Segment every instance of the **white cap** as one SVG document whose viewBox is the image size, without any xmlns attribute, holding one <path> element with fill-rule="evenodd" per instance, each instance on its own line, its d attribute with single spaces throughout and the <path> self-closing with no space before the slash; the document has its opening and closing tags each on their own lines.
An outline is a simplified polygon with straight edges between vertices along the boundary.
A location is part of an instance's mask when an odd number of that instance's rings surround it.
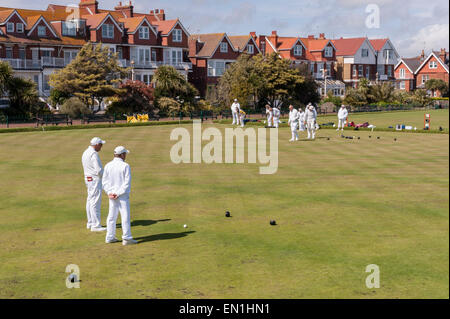
<svg viewBox="0 0 450 319">
<path fill-rule="evenodd" d="M 234 102 L 237 102 L 239 100 L 235 99 L 234 98 Z"/>
<path fill-rule="evenodd" d="M 119 155 L 125 153 L 127 154 L 131 152 L 130 151 L 126 149 L 124 148 L 126 147 L 120 146 L 119 146 L 115 148 L 114 153 L 115 155 Z"/>
<path fill-rule="evenodd" d="M 107 142 L 97 137 L 95 137 L 91 140 L 90 144 L 93 146 L 100 144 L 104 144 Z"/>
</svg>

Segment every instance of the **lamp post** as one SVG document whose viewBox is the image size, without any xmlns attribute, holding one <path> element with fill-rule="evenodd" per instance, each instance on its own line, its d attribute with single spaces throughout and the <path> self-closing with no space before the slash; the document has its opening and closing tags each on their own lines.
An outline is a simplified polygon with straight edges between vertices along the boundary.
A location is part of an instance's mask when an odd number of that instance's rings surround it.
<svg viewBox="0 0 450 319">
<path fill-rule="evenodd" d="M 327 72 L 326 68 L 323 68 L 322 70 L 324 81 L 324 94 L 323 94 L 325 98 L 327 95 L 327 84 L 326 79 L 327 81 L 328 75 L 325 73 Z"/>
<path fill-rule="evenodd" d="M 132 59 L 130 63 L 131 65 L 132 79 L 133 82 L 134 80 L 134 71 L 135 61 L 133 60 Z"/>
</svg>

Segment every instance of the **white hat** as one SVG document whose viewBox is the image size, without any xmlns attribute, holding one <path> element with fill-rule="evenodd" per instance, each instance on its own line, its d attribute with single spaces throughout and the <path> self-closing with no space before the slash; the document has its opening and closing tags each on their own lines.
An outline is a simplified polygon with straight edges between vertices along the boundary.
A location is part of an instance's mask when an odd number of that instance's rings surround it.
<svg viewBox="0 0 450 319">
<path fill-rule="evenodd" d="M 90 144 L 93 146 L 100 144 L 104 144 L 107 142 L 97 137 L 95 137 L 91 140 Z"/>
<path fill-rule="evenodd" d="M 235 99 L 234 98 L 234 102 L 237 102 L 239 100 Z"/>
<path fill-rule="evenodd" d="M 130 151 L 126 149 L 124 148 L 126 147 L 120 146 L 119 146 L 115 148 L 114 153 L 116 155 L 120 155 L 124 153 L 128 154 L 129 152 L 130 154 Z"/>
</svg>

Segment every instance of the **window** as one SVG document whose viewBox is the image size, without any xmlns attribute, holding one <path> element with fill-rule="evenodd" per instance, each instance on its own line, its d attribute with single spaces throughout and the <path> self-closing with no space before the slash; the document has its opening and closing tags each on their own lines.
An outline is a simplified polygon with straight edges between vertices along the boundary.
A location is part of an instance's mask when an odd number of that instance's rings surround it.
<svg viewBox="0 0 450 319">
<path fill-rule="evenodd" d="M 367 49 L 362 49 L 361 52 L 361 56 L 364 57 L 368 57 L 369 53 L 369 50 Z"/>
<path fill-rule="evenodd" d="M 180 29 L 174 29 L 172 33 L 173 38 L 173 42 L 182 42 L 182 30 Z"/>
<path fill-rule="evenodd" d="M 385 49 L 383 52 L 383 57 L 388 59 L 393 58 L 393 54 L 391 49 Z"/>
<path fill-rule="evenodd" d="M 357 66 L 355 65 L 353 65 L 353 76 L 356 77 L 357 75 Z"/>
<path fill-rule="evenodd" d="M 392 70 L 391 66 L 387 66 L 387 74 L 390 78 L 392 75 Z"/>
<path fill-rule="evenodd" d="M 297 45 L 294 46 L 294 55 L 297 56 L 301 56 L 302 54 L 302 46 L 297 44 Z"/>
<path fill-rule="evenodd" d="M 157 61 L 157 52 L 154 50 L 152 50 L 151 53 L 151 57 L 152 61 Z"/>
<path fill-rule="evenodd" d="M 78 51 L 64 51 L 64 59 L 65 65 L 69 64 L 73 59 L 75 59 L 78 53 Z"/>
<path fill-rule="evenodd" d="M 62 34 L 65 36 L 76 36 L 76 23 L 73 21 L 63 21 L 62 24 Z"/>
<path fill-rule="evenodd" d="M 139 38 L 142 39 L 149 39 L 149 27 L 145 26 L 143 26 L 139 28 Z"/>
<path fill-rule="evenodd" d="M 214 61 L 208 61 L 208 76 L 214 76 Z"/>
<path fill-rule="evenodd" d="M 22 23 L 17 23 L 16 26 L 16 31 L 19 33 L 23 33 L 24 31 L 24 24 Z"/>
<path fill-rule="evenodd" d="M 47 36 L 46 35 L 46 27 L 44 26 L 38 26 L 38 36 L 43 37 Z"/>
<path fill-rule="evenodd" d="M 311 63 L 310 66 L 310 70 L 311 74 L 313 74 L 315 69 L 315 67 L 314 63 Z"/>
<path fill-rule="evenodd" d="M 250 54 L 254 54 L 254 45 L 249 44 L 247 47 L 247 52 Z"/>
<path fill-rule="evenodd" d="M 223 41 L 220 45 L 220 52 L 223 53 L 227 53 L 228 51 L 228 43 L 224 42 Z"/>
<path fill-rule="evenodd" d="M 12 59 L 13 57 L 13 51 L 11 47 L 7 47 L 6 50 L 6 58 L 8 59 Z"/>
<path fill-rule="evenodd" d="M 138 52 L 139 52 L 139 62 L 142 64 L 149 63 L 150 61 L 150 48 L 140 48 Z"/>
<path fill-rule="evenodd" d="M 47 92 L 50 91 L 49 78 L 51 77 L 48 75 L 44 75 L 43 78 L 43 90 Z"/>
<path fill-rule="evenodd" d="M 429 66 L 430 69 L 436 69 L 437 67 L 437 62 L 435 61 L 430 61 Z"/>
<path fill-rule="evenodd" d="M 34 75 L 33 78 L 34 83 L 35 82 L 37 87 L 39 88 L 39 75 Z"/>
<path fill-rule="evenodd" d="M 141 74 L 136 74 L 135 76 L 135 80 L 138 81 L 142 81 L 142 77 Z"/>
<path fill-rule="evenodd" d="M 110 24 L 103 24 L 102 29 L 102 36 L 103 38 L 107 38 L 111 39 L 114 38 L 114 25 Z"/>
<path fill-rule="evenodd" d="M 377 71 L 379 76 L 384 75 L 385 75 L 385 69 L 384 65 L 382 65 L 378 64 L 377 67 Z"/>
<path fill-rule="evenodd" d="M 405 90 L 405 81 L 400 81 L 400 88 L 401 90 Z"/>
<path fill-rule="evenodd" d="M 422 84 L 425 84 L 429 79 L 429 75 L 422 75 Z"/>
<path fill-rule="evenodd" d="M 26 59 L 26 55 L 25 48 L 19 48 L 19 59 Z"/>
<path fill-rule="evenodd" d="M 405 78 L 405 69 L 401 68 L 399 72 L 400 78 L 403 79 Z"/>
<path fill-rule="evenodd" d="M 146 84 L 146 85 L 150 85 L 152 81 L 152 75 L 148 74 L 144 74 L 142 78 L 142 82 Z"/>
<path fill-rule="evenodd" d="M 7 32 L 12 32 L 10 33 L 14 32 L 14 23 L 12 23 L 8 22 L 7 25 Z"/>
<path fill-rule="evenodd" d="M 370 75 L 370 68 L 368 65 L 366 68 L 366 78 L 369 79 Z"/>
<path fill-rule="evenodd" d="M 329 46 L 328 45 L 325 49 L 324 54 L 325 57 L 332 57 L 333 55 L 333 48 Z"/>
<path fill-rule="evenodd" d="M 358 75 L 359 77 L 363 77 L 363 67 L 364 66 L 360 65 L 358 67 Z"/>
<path fill-rule="evenodd" d="M 317 63 L 317 74 L 318 72 L 317 76 L 320 77 L 324 76 L 323 75 L 323 71 L 324 73 L 323 68 L 324 68 L 323 63 Z"/>
<path fill-rule="evenodd" d="M 121 60 L 123 59 L 123 49 L 122 47 L 118 47 L 117 50 L 118 55 L 118 59 Z"/>
<path fill-rule="evenodd" d="M 216 65 L 215 76 L 222 76 L 224 74 L 225 70 L 225 62 L 221 61 L 216 61 Z"/>
<path fill-rule="evenodd" d="M 327 63 L 326 66 L 326 75 L 329 76 L 331 75 L 331 63 Z"/>
</svg>

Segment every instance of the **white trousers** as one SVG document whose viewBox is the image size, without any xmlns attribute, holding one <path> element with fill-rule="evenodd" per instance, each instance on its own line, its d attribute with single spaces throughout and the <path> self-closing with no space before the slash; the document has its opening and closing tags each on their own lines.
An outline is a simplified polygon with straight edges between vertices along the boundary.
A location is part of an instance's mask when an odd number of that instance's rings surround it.
<svg viewBox="0 0 450 319">
<path fill-rule="evenodd" d="M 102 188 L 102 180 L 97 177 L 92 177 L 92 181 L 88 181 L 86 176 L 85 178 L 85 182 L 87 189 L 86 211 L 87 215 L 87 228 L 97 228 L 101 227 L 101 210 Z"/>
<path fill-rule="evenodd" d="M 268 127 L 272 127 L 273 125 L 273 115 L 269 114 L 268 116 L 267 114 L 267 125 Z"/>
<path fill-rule="evenodd" d="M 338 130 L 342 128 L 343 131 L 344 129 L 345 123 L 345 119 L 339 119 L 338 122 Z"/>
<path fill-rule="evenodd" d="M 275 128 L 278 128 L 279 126 L 279 117 L 273 117 L 273 123 Z"/>
<path fill-rule="evenodd" d="M 241 126 L 242 127 L 246 126 L 245 125 L 245 117 L 246 116 L 242 115 L 240 116 Z"/>
<path fill-rule="evenodd" d="M 125 194 L 115 200 L 109 199 L 109 213 L 107 219 L 107 228 L 106 241 L 110 241 L 115 239 L 116 229 L 116 223 L 119 211 L 121 216 L 122 238 L 124 240 L 129 240 L 133 239 L 131 235 L 130 214 L 129 194 Z"/>
<path fill-rule="evenodd" d="M 298 140 L 299 138 L 298 131 L 297 133 L 298 127 L 298 122 L 294 122 L 290 124 L 292 136 L 291 140 Z"/>
<path fill-rule="evenodd" d="M 234 124 L 239 125 L 240 123 L 239 118 L 239 114 L 236 112 L 232 112 L 233 117 L 233 121 L 232 125 L 236 125 Z"/>
<path fill-rule="evenodd" d="M 316 133 L 315 121 L 313 120 L 309 120 L 308 122 L 307 120 L 307 125 L 308 139 L 315 139 L 315 131 Z"/>
<path fill-rule="evenodd" d="M 304 130 L 305 132 L 305 126 L 304 122 L 300 122 L 299 126 L 299 130 L 303 132 Z"/>
</svg>

